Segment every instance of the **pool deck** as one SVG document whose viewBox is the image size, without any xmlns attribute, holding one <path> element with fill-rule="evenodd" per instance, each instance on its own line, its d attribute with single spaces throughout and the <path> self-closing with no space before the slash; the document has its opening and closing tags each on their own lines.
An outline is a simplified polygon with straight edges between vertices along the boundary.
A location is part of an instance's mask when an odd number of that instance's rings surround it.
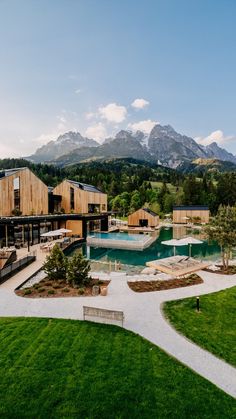
<svg viewBox="0 0 236 419">
<path fill-rule="evenodd" d="M 147 266 L 155 269 L 162 272 L 173 276 L 174 277 L 178 277 L 193 273 L 206 268 L 212 264 L 211 262 L 207 261 L 201 262 L 193 259 L 186 256 L 177 256 L 173 257 L 165 258 L 152 261 L 146 263 Z M 182 259 L 186 257 L 186 261 Z"/>
<path fill-rule="evenodd" d="M 156 235 L 146 235 L 142 236 L 144 240 L 137 241 L 133 240 L 122 240 L 106 239 L 94 237 L 87 237 L 87 245 L 93 247 L 110 248 L 114 249 L 133 250 L 141 251 L 149 247 L 156 239 Z"/>
</svg>

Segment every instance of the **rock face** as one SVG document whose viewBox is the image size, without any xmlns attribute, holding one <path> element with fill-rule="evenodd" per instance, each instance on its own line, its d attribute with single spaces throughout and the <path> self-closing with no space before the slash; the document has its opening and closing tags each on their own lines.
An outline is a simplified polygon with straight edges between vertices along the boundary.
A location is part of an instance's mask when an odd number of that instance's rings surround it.
<svg viewBox="0 0 236 419">
<path fill-rule="evenodd" d="M 71 132 L 71 131 L 59 136 L 56 141 L 51 141 L 45 145 L 36 150 L 35 154 L 28 157 L 29 160 L 36 162 L 41 162 L 50 161 L 55 159 L 76 149 L 83 147 L 95 147 L 99 145 L 95 140 L 84 137 L 78 132 Z"/>
<path fill-rule="evenodd" d="M 196 159 L 203 159 L 214 158 L 224 161 L 229 161 L 236 164 L 236 157 L 220 147 L 215 143 L 205 146 L 200 145 L 192 138 L 176 132 L 170 125 L 163 126 L 156 124 L 148 136 L 140 131 L 134 132 L 123 130 L 119 131 L 115 136 L 107 138 L 101 146 L 94 140 L 86 138 L 75 132 L 69 132 L 61 136 L 55 141 L 51 141 L 37 150 L 36 153 L 28 158 L 35 162 L 41 162 L 50 161 L 56 164 L 65 165 L 86 161 L 107 159 L 108 158 L 132 158 L 155 163 L 161 164 L 172 168 L 176 168 L 186 162 L 190 162 Z"/>
<path fill-rule="evenodd" d="M 191 160 L 197 157 L 207 157 L 207 156 L 203 148 L 196 143 L 192 138 L 182 135 L 178 133 L 169 125 L 165 126 L 157 125 L 152 129 L 148 141 L 148 148 L 150 153 L 155 156 L 158 160 L 171 167 L 176 167 L 182 162 L 186 160 Z"/>
<path fill-rule="evenodd" d="M 214 142 L 209 145 L 205 147 L 206 151 L 207 151 L 208 157 L 215 158 L 216 158 L 223 161 L 229 161 L 236 164 L 236 156 L 235 156 L 231 153 L 227 152 L 226 150 L 218 146 L 219 145 L 215 142 Z"/>
<path fill-rule="evenodd" d="M 141 143 L 134 138 L 131 133 L 124 131 L 120 131 L 115 138 L 110 141 L 107 141 L 103 144 L 98 147 L 90 147 L 92 148 L 84 147 L 76 150 L 55 160 L 54 159 L 54 163 L 61 165 L 65 165 L 82 162 L 96 160 L 101 160 L 109 158 L 126 158 L 131 157 L 138 160 L 142 160 L 150 162 L 155 162 L 155 158 L 143 147 Z"/>
</svg>

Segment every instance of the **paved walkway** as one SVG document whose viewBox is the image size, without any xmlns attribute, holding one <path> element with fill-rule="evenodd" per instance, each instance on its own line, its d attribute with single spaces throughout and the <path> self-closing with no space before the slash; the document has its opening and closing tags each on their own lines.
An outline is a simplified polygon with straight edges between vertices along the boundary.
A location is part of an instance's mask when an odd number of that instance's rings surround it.
<svg viewBox="0 0 236 419">
<path fill-rule="evenodd" d="M 108 296 L 70 298 L 30 299 L 19 297 L 14 294 L 14 289 L 37 269 L 40 261 L 37 261 L 0 286 L 0 316 L 13 316 L 46 317 L 72 319 L 82 319 L 82 309 L 84 305 L 124 311 L 125 317 L 124 327 L 142 336 L 152 342 L 199 374 L 213 383 L 231 396 L 236 397 L 236 369 L 230 365 L 191 342 L 174 330 L 164 317 L 162 311 L 162 304 L 166 301 L 205 294 L 236 286 L 236 276 L 222 276 L 201 271 L 200 276 L 205 280 L 203 284 L 184 288 L 148 293 L 135 293 L 128 287 L 127 282 L 128 277 L 119 272 L 111 274 L 112 281 L 109 286 Z"/>
</svg>

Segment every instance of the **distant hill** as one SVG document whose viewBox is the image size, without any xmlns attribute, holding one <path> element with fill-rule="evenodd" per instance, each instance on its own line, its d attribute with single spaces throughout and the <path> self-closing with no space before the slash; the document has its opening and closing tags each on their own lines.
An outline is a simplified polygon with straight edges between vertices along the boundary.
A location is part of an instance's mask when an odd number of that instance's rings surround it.
<svg viewBox="0 0 236 419">
<path fill-rule="evenodd" d="M 193 173 L 198 174 L 196 173 L 215 172 L 231 172 L 236 171 L 236 164 L 233 163 L 229 161 L 224 161 L 217 159 L 203 159 L 199 158 L 191 162 L 184 162 L 178 167 L 178 171 L 179 171 L 184 174 Z"/>
<path fill-rule="evenodd" d="M 129 158 L 140 159 L 167 167 L 174 168 L 181 167 L 197 159 L 216 159 L 230 162 L 236 164 L 236 156 L 228 152 L 214 143 L 207 146 L 200 145 L 192 138 L 178 133 L 169 125 L 164 126 L 157 124 L 153 128 L 149 135 L 145 134 L 140 131 L 134 132 L 123 130 L 119 131 L 114 138 L 112 137 L 106 139 L 103 144 L 99 144 L 94 140 L 84 137 L 79 133 L 69 132 L 61 136 L 55 141 L 51 141 L 37 150 L 34 154 L 27 158 L 34 162 L 50 162 L 60 166 L 66 166 L 77 163 L 100 160 L 101 161 L 110 158 Z"/>
</svg>

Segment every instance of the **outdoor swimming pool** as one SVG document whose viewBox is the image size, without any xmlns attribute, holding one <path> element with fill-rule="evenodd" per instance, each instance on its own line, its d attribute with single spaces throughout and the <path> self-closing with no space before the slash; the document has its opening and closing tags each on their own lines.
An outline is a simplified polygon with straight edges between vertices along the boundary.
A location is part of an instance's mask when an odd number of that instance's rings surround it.
<svg viewBox="0 0 236 419">
<path fill-rule="evenodd" d="M 143 235 L 138 234 L 118 233 L 104 233 L 96 232 L 88 235 L 88 238 L 93 238 L 109 240 L 117 240 L 132 241 L 136 241 L 141 242 L 146 240 L 147 236 L 142 234 Z"/>
<path fill-rule="evenodd" d="M 83 252 L 83 254 L 91 260 L 91 266 L 93 270 L 102 270 L 106 271 L 110 269 L 110 264 L 111 262 L 113 271 L 115 261 L 119 261 L 121 265 L 121 270 L 123 270 L 131 273 L 139 272 L 149 261 L 173 256 L 173 247 L 165 246 L 160 242 L 174 238 L 181 238 L 187 235 L 191 235 L 202 240 L 202 236 L 195 231 L 193 231 L 181 226 L 182 227 L 170 228 L 161 228 L 158 235 L 156 241 L 143 251 L 107 248 L 94 247 L 90 247 L 85 244 L 81 247 L 75 248 L 71 251 L 70 255 L 76 252 Z M 210 244 L 206 241 L 203 241 L 203 243 L 199 245 L 192 245 L 191 252 L 192 256 L 201 260 L 216 260 L 220 258 L 220 247 L 215 243 Z M 188 255 L 189 250 L 187 246 L 182 246 L 180 247 L 176 247 L 176 255 Z M 108 233 L 113 235 L 124 234 L 122 233 Z M 137 237 L 141 237 L 144 235 L 137 235 Z"/>
</svg>

